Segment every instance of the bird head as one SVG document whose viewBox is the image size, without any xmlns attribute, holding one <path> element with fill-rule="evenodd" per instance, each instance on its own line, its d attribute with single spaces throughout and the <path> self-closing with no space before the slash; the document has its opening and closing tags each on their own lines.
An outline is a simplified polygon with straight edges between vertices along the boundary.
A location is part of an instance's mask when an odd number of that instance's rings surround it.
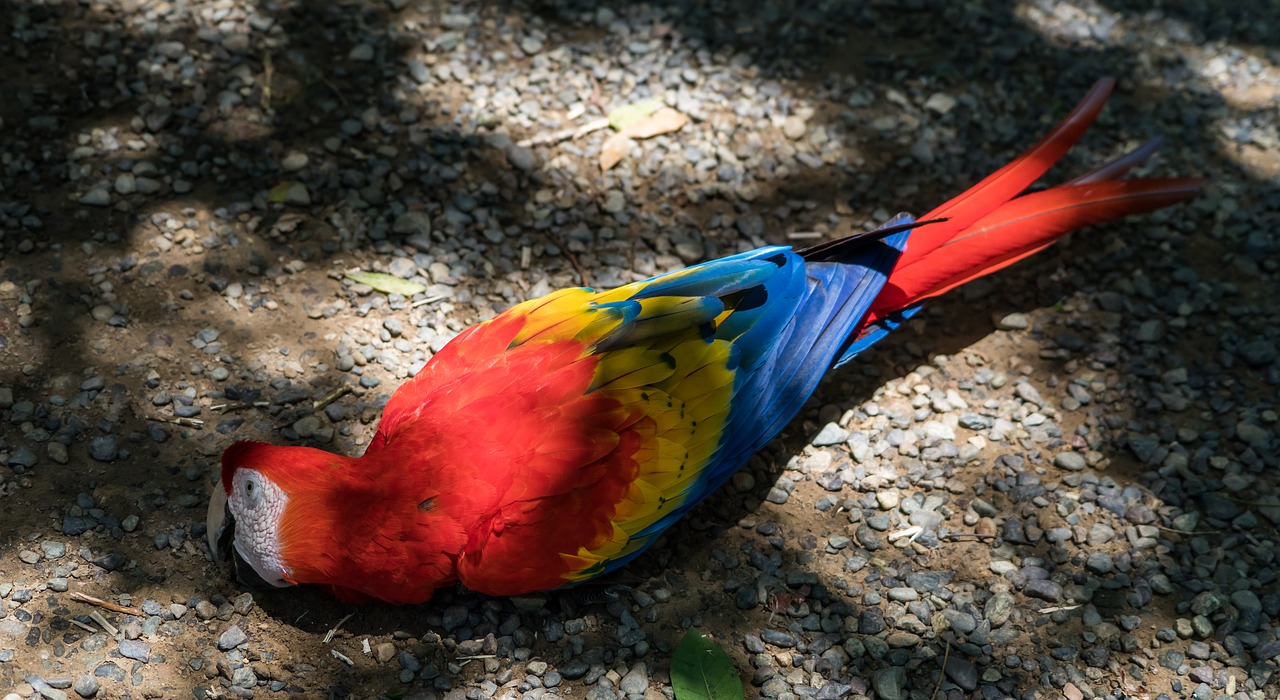
<svg viewBox="0 0 1280 700">
<path fill-rule="evenodd" d="M 211 497 L 207 519 L 207 537 L 215 562 L 225 557 L 232 559 L 238 579 L 249 585 L 283 587 L 296 583 L 285 557 L 286 512 L 290 501 L 290 494 L 277 478 L 286 465 L 297 462 L 296 448 L 280 448 L 263 443 L 247 442 L 234 443 L 222 456 L 221 475 Z"/>
<path fill-rule="evenodd" d="M 221 477 L 210 500 L 206 533 L 215 561 L 225 557 L 234 563 L 237 577 L 245 585 L 276 588 L 300 584 L 320 584 L 348 603 L 377 599 L 401 604 L 426 601 L 435 587 L 455 580 L 455 562 L 468 538 L 459 523 L 440 504 L 449 504 L 451 497 L 432 484 L 407 478 L 405 469 L 393 470 L 377 459 L 345 457 L 310 447 L 276 446 L 258 442 L 236 442 L 222 456 Z M 404 466 L 412 460 L 396 455 L 388 463 Z"/>
</svg>

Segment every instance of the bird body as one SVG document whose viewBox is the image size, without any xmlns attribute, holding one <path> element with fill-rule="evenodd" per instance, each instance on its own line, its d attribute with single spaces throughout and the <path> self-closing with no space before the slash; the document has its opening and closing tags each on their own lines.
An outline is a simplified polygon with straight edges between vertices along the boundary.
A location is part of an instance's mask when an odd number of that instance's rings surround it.
<svg viewBox="0 0 1280 700">
<path fill-rule="evenodd" d="M 1190 199 L 1202 185 L 1191 179 L 1117 179 L 1155 150 L 1153 144 L 1057 189 L 1021 194 L 1081 136 L 1106 99 L 1112 83 L 1103 80 L 1064 122 L 1023 156 L 915 224 L 903 214 L 881 229 L 795 251 L 780 245 L 737 254 L 610 290 L 567 289 L 525 302 L 461 333 L 392 396 L 365 455 L 352 459 L 315 449 L 240 442 L 227 449 L 211 513 L 225 500 L 236 522 L 235 550 L 260 577 L 276 585 L 310 583 L 328 586 L 342 599 L 414 603 L 428 600 L 436 588 L 458 582 L 481 593 L 511 595 L 566 586 L 610 572 L 642 553 L 664 530 L 723 483 L 796 415 L 825 372 L 855 356 L 917 310 L 921 301 L 1032 254 L 1073 228 Z"/>
</svg>

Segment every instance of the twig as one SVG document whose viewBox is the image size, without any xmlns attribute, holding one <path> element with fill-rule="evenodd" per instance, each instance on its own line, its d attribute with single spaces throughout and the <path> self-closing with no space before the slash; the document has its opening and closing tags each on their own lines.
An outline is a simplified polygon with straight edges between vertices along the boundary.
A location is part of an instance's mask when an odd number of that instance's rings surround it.
<svg viewBox="0 0 1280 700">
<path fill-rule="evenodd" d="M 345 109 L 350 106 L 342 90 L 324 75 L 322 72 L 319 76 L 319 80 L 331 90 Z"/>
<path fill-rule="evenodd" d="M 795 232 L 791 232 L 787 234 L 788 239 L 795 240 L 803 240 L 818 239 L 822 237 L 822 233 L 815 231 L 799 231 Z"/>
<path fill-rule="evenodd" d="M 1043 608 L 1038 611 L 1039 614 L 1048 614 L 1058 612 L 1070 611 L 1082 607 L 1081 605 L 1077 604 L 1078 605 L 1064 606 L 1060 606 Z"/>
<path fill-rule="evenodd" d="M 598 118 L 585 124 L 574 127 L 568 127 L 552 132 L 539 134 L 516 142 L 519 147 L 532 147 L 558 143 L 567 140 L 574 140 L 589 134 L 609 127 L 609 122 L 607 118 Z"/>
<path fill-rule="evenodd" d="M 935 700 L 945 677 L 945 668 L 948 661 L 951 648 L 950 639 L 945 640 L 946 645 L 944 651 L 944 655 L 937 683 L 933 692 L 930 697 L 930 700 Z"/>
<path fill-rule="evenodd" d="M 560 249 L 563 254 L 569 261 L 579 276 L 582 286 L 587 287 L 591 287 L 586 273 L 575 255 L 568 249 L 567 245 L 561 243 L 548 233 L 544 231 L 542 234 L 550 243 Z"/>
<path fill-rule="evenodd" d="M 328 631 L 323 639 L 323 643 L 327 644 L 331 643 L 334 636 L 341 626 L 353 616 L 353 613 L 349 613 L 338 621 L 336 625 Z"/>
<path fill-rule="evenodd" d="M 202 429 L 204 425 L 204 421 L 199 419 L 182 417 L 154 416 L 155 415 L 146 417 L 149 421 L 167 423 L 198 429 Z"/>
<path fill-rule="evenodd" d="M 1157 525 L 1154 526 L 1161 530 L 1184 535 L 1204 535 L 1221 534 L 1222 531 L 1217 530 L 1197 531 L 1187 531 L 1174 528 Z"/>
<path fill-rule="evenodd" d="M 78 620 L 71 618 L 70 620 L 71 624 L 73 624 L 91 633 L 96 633 L 98 630 L 91 626 Z"/>
<path fill-rule="evenodd" d="M 1280 502 L 1268 502 L 1244 500 L 1235 498 L 1228 496 L 1220 496 L 1223 498 L 1238 504 L 1245 505 L 1249 505 L 1268 508 L 1280 508 Z"/>
<path fill-rule="evenodd" d="M 466 661 L 497 658 L 495 654 L 480 654 L 478 655 L 471 655 L 455 657 L 455 661 Z"/>
<path fill-rule="evenodd" d="M 331 655 L 336 659 L 350 666 L 354 666 L 354 662 L 348 657 L 335 649 L 331 649 Z"/>
<path fill-rule="evenodd" d="M 94 610 L 89 612 L 89 617 L 99 624 L 108 635 L 114 637 L 120 632 L 110 623 L 97 611 Z"/>
<path fill-rule="evenodd" d="M 254 408 L 263 408 L 271 406 L 269 401 L 256 401 L 254 402 L 237 402 L 225 404 L 219 404 L 211 406 L 210 409 L 224 413 Z"/>
<path fill-rule="evenodd" d="M 596 106 L 602 112 L 607 114 L 609 110 L 603 99 L 603 92 L 600 84 L 593 74 L 588 73 L 587 76 L 591 83 L 592 88 L 590 93 L 586 99 L 586 101 Z"/>
<path fill-rule="evenodd" d="M 353 391 L 350 385 L 343 385 L 330 392 L 320 399 L 313 402 L 313 411 L 318 411 L 322 410 L 339 399 Z"/>
<path fill-rule="evenodd" d="M 273 56 L 271 52 L 267 51 L 263 57 L 262 106 L 264 110 L 270 110 L 271 94 L 271 85 L 274 71 Z"/>
<path fill-rule="evenodd" d="M 998 536 L 994 534 L 974 533 L 957 533 L 953 532 L 945 535 L 940 539 L 951 540 L 958 540 L 962 538 L 973 538 L 983 540 L 992 540 L 997 538 Z"/>
<path fill-rule="evenodd" d="M 122 605 L 91 596 L 77 591 L 70 592 L 70 599 L 100 607 L 115 612 L 142 617 L 146 617 L 145 613 L 139 609 Z"/>
<path fill-rule="evenodd" d="M 420 300 L 415 301 L 411 304 L 411 308 L 416 308 L 443 300 L 447 298 L 446 296 L 437 294 L 438 295 L 432 295 Z"/>
</svg>

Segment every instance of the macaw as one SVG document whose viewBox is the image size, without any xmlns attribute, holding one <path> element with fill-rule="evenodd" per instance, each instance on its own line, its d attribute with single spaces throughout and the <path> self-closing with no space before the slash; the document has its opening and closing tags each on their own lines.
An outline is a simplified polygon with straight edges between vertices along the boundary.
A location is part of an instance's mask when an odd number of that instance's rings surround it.
<svg viewBox="0 0 1280 700">
<path fill-rule="evenodd" d="M 1021 156 L 917 222 L 901 214 L 882 228 L 797 250 L 775 245 L 714 260 L 606 291 L 572 287 L 527 301 L 460 333 L 389 399 L 373 441 L 359 458 L 303 447 L 237 441 L 222 456 L 220 481 L 210 502 L 209 539 L 215 553 L 220 533 L 233 540 L 235 557 L 268 585 L 321 584 L 344 600 L 421 604 L 439 587 L 457 583 L 489 595 L 513 595 L 568 586 L 614 571 L 644 552 L 663 532 L 723 483 L 794 418 L 825 373 L 849 361 L 918 310 L 923 301 L 1038 252 L 1073 228 L 1187 201 L 1203 189 L 1200 179 L 1119 178 L 1154 152 L 1157 140 L 1064 185 L 1031 193 L 1025 191 L 1077 141 L 1098 115 L 1114 84 L 1104 78 L 1055 129 Z"/>
</svg>

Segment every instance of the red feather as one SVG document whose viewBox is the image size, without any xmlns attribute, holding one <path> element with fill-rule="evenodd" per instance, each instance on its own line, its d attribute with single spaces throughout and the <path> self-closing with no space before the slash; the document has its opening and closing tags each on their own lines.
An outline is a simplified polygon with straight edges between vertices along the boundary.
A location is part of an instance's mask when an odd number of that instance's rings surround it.
<svg viewBox="0 0 1280 700">
<path fill-rule="evenodd" d="M 1064 120 L 1023 154 L 973 187 L 926 214 L 921 220 L 943 220 L 913 230 L 903 255 L 868 314 L 864 326 L 972 280 L 1012 264 L 1043 249 L 1074 228 L 1149 211 L 1194 198 L 1203 188 L 1203 181 L 1195 178 L 1117 180 L 1129 169 L 1144 161 L 1159 143 L 1154 141 L 1063 186 L 1028 194 L 1021 194 L 1073 146 L 1098 116 L 1116 81 L 1110 77 L 1100 80 Z"/>
</svg>

